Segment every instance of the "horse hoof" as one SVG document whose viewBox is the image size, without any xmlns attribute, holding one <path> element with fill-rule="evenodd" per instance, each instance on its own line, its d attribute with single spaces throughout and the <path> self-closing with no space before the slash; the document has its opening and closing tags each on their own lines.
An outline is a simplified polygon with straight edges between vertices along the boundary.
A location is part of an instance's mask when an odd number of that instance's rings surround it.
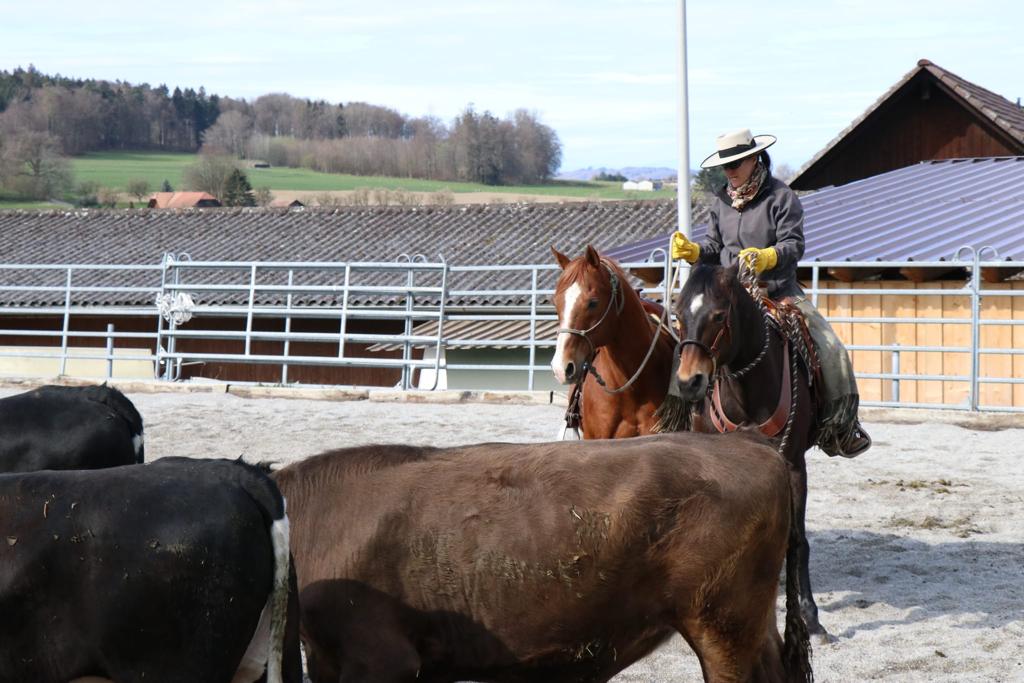
<svg viewBox="0 0 1024 683">
<path fill-rule="evenodd" d="M 819 626 L 819 629 L 809 634 L 813 645 L 817 646 L 834 644 L 839 642 L 838 638 L 832 635 L 823 628 Z"/>
</svg>

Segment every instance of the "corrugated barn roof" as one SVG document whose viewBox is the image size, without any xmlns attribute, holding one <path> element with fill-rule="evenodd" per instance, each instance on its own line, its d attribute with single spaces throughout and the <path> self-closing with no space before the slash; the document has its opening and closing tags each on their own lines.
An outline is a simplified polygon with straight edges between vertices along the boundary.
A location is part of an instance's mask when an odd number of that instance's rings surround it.
<svg viewBox="0 0 1024 683">
<path fill-rule="evenodd" d="M 926 261 L 951 260 L 960 246 L 995 247 L 999 259 L 1024 260 L 1024 156 L 924 162 L 838 187 L 826 188 L 800 197 L 805 210 L 805 261 Z M 642 261 L 654 248 L 666 246 L 670 231 L 609 250 L 608 254 L 622 261 Z M 693 227 L 694 240 L 704 237 L 706 224 Z"/>
<path fill-rule="evenodd" d="M 474 205 L 450 207 L 401 207 L 282 210 L 254 209 L 19 211 L 0 211 L 0 263 L 45 264 L 159 264 L 164 253 L 187 254 L 195 261 L 393 262 L 401 255 L 423 255 L 427 261 L 436 262 L 442 257 L 451 265 L 555 264 L 549 248 L 553 245 L 574 257 L 589 243 L 601 249 L 670 231 L 677 219 L 674 201 L 588 203 Z M 449 290 L 492 290 L 529 288 L 529 278 L 520 273 L 493 269 L 451 274 Z M 74 304 L 132 305 L 153 303 L 149 294 L 76 292 Z M 2 292 L 0 301 L 16 305 L 63 303 L 63 293 L 57 292 Z M 0 272 L 1 285 L 34 282 L 45 276 L 46 284 L 58 287 L 64 283 L 60 270 L 43 274 L 8 270 Z M 246 271 L 190 272 L 190 277 L 243 285 L 249 280 Z M 127 286 L 159 286 L 159 272 L 124 271 L 118 281 Z M 330 276 L 312 271 L 296 275 L 296 285 L 340 285 L 336 272 Z M 465 296 L 452 304 L 522 303 L 526 298 L 519 296 L 482 298 Z M 244 302 L 245 295 L 204 296 L 204 303 Z M 298 303 L 333 305 L 336 297 L 310 296 Z M 363 276 L 359 284 L 392 284 L 396 278 Z M 98 284 L 99 273 L 78 275 L 77 284 Z M 540 287 L 553 287 L 556 272 L 548 270 Z M 275 282 L 284 285 L 286 274 L 278 273 Z M 418 283 L 438 285 L 428 275 Z"/>
</svg>

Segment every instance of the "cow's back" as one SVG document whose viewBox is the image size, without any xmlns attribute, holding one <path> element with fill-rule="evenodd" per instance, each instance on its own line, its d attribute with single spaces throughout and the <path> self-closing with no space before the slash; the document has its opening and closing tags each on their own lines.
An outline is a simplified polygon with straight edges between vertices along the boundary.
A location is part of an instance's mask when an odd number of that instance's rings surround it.
<svg viewBox="0 0 1024 683">
<path fill-rule="evenodd" d="M 45 386 L 31 391 L 0 399 L 0 472 L 26 472 L 47 469 L 95 469 L 142 462 L 144 458 L 143 420 L 131 402 L 121 393 L 112 387 L 102 386 L 73 387 Z"/>
<path fill-rule="evenodd" d="M 66 682 L 80 676 L 97 675 L 120 681 L 144 680 L 167 681 L 230 681 L 253 635 L 275 578 L 274 545 L 267 527 L 284 506 L 271 481 L 247 467 L 228 461 L 200 461 L 172 458 L 145 465 L 94 471 L 46 472 L 0 475 L 0 552 L 0 681 Z"/>
<path fill-rule="evenodd" d="M 646 653 L 672 631 L 656 618 L 668 609 L 664 596 L 671 585 L 699 585 L 733 552 L 730 545 L 753 528 L 769 529 L 782 552 L 788 521 L 788 491 L 785 464 L 758 438 L 666 435 L 627 440 L 518 445 L 488 444 L 450 449 L 416 449 L 380 446 L 324 454 L 286 468 L 274 475 L 289 504 L 306 630 L 345 630 L 333 636 L 372 652 L 376 641 L 359 624 L 382 620 L 411 640 L 431 644 L 405 656 L 429 673 L 444 671 L 469 678 L 529 662 L 544 662 L 553 678 L 581 673 L 574 667 L 616 667 L 615 660 Z M 643 634 L 636 639 L 617 639 L 616 633 Z"/>
</svg>

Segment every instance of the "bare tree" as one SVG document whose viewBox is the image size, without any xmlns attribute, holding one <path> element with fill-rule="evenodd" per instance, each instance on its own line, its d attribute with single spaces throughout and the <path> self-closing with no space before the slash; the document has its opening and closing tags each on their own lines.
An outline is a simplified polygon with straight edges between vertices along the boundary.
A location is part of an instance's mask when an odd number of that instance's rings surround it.
<svg viewBox="0 0 1024 683">
<path fill-rule="evenodd" d="M 215 123 L 202 134 L 204 149 L 214 150 L 240 158 L 245 158 L 247 142 L 252 130 L 252 120 L 242 112 L 235 110 L 231 110 L 220 115 Z"/>
<path fill-rule="evenodd" d="M 16 193 L 32 199 L 47 199 L 62 196 L 71 187 L 71 173 L 69 163 L 59 154 L 59 141 L 53 136 L 47 133 L 30 130 L 25 130 L 14 134 L 6 133 L 0 134 L 4 139 L 1 151 L 4 160 L 0 164 L 0 172 L 5 173 L 4 185 Z"/>
<path fill-rule="evenodd" d="M 793 169 L 790 165 L 783 163 L 782 164 L 774 165 L 772 171 L 772 175 L 776 178 L 786 183 L 787 183 L 796 175 L 797 171 Z"/>
<path fill-rule="evenodd" d="M 406 132 L 406 121 L 404 116 L 395 110 L 386 107 L 359 102 L 351 102 L 344 107 L 343 112 L 346 134 L 352 137 L 370 137 L 399 138 L 404 136 Z"/>
<path fill-rule="evenodd" d="M 308 139 L 331 139 L 345 135 L 346 129 L 341 105 L 333 105 L 325 101 L 295 100 L 293 113 L 294 131 L 297 137 Z"/>
<path fill-rule="evenodd" d="M 99 205 L 99 194 L 101 187 L 97 181 L 89 180 L 85 180 L 76 184 L 73 191 L 78 206 L 87 207 L 94 207 Z"/>
<path fill-rule="evenodd" d="M 543 182 L 554 176 L 561 164 L 561 144 L 554 130 L 540 122 L 536 115 L 520 108 L 513 114 L 512 121 L 514 128 L 513 138 L 514 156 L 518 161 L 519 176 L 515 181 L 526 183 Z"/>
<path fill-rule="evenodd" d="M 364 187 L 360 187 L 353 190 L 349 196 L 350 203 L 354 206 L 366 207 L 370 205 L 371 196 L 371 192 L 370 188 Z"/>
<path fill-rule="evenodd" d="M 115 188 L 101 187 L 97 192 L 96 197 L 98 205 L 105 208 L 115 208 L 119 199 L 119 193 Z"/>
<path fill-rule="evenodd" d="M 428 195 L 428 203 L 437 206 L 450 206 L 454 204 L 454 195 L 447 187 L 433 192 Z"/>
<path fill-rule="evenodd" d="M 296 98 L 284 93 L 272 93 L 257 98 L 253 105 L 256 129 L 260 132 L 274 137 L 294 135 L 294 115 Z"/>
<path fill-rule="evenodd" d="M 254 197 L 257 205 L 264 207 L 268 206 L 273 200 L 273 195 L 269 187 L 262 186 L 254 189 Z"/>
<path fill-rule="evenodd" d="M 204 153 L 199 155 L 199 160 L 194 164 L 184 168 L 184 185 L 187 189 L 195 191 L 205 191 L 219 199 L 223 198 L 227 181 L 237 169 L 233 158 L 222 155 Z"/>
<path fill-rule="evenodd" d="M 149 180 L 138 178 L 127 181 L 126 191 L 129 195 L 134 197 L 141 202 L 150 192 L 150 185 Z"/>
<path fill-rule="evenodd" d="M 319 207 L 336 208 L 344 205 L 344 201 L 342 196 L 325 191 L 317 194 L 314 199 Z"/>
</svg>

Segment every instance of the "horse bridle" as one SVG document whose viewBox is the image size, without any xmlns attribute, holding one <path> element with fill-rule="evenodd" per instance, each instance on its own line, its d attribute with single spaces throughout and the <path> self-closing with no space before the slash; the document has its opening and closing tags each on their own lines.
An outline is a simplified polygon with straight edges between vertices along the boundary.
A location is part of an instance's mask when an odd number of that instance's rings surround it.
<svg viewBox="0 0 1024 683">
<path fill-rule="evenodd" d="M 596 355 L 597 349 L 588 335 L 601 325 L 615 304 L 617 314 L 621 314 L 625 303 L 625 297 L 622 291 L 619 279 L 610 265 L 602 259 L 601 263 L 609 273 L 612 293 L 609 303 L 605 311 L 596 323 L 586 330 L 579 330 L 571 328 L 557 328 L 558 333 L 567 333 L 583 337 L 588 343 L 590 350 L 580 372 L 576 385 L 577 396 L 588 374 L 593 375 L 595 380 L 604 392 L 610 394 L 618 394 L 629 388 L 639 377 L 645 368 L 652 355 L 662 331 L 666 330 L 672 337 L 671 330 L 666 326 L 667 309 L 663 310 L 662 317 L 654 332 L 651 343 L 645 356 L 637 369 L 631 377 L 619 387 L 612 389 L 608 388 L 605 380 L 598 372 L 593 362 Z"/>
<path fill-rule="evenodd" d="M 764 320 L 764 336 L 761 350 L 755 358 L 744 367 L 736 371 L 718 374 L 718 345 L 727 330 L 731 338 L 731 317 L 733 302 L 730 302 L 725 323 L 719 331 L 710 348 L 698 339 L 687 339 L 680 342 L 676 349 L 676 364 L 684 346 L 689 345 L 697 346 L 711 358 L 713 364 L 712 381 L 708 383 L 707 391 L 710 396 L 714 386 L 724 378 L 736 380 L 740 379 L 761 362 L 765 357 L 770 345 L 770 333 L 773 328 L 773 318 L 762 300 L 753 293 L 751 286 L 744 284 L 762 313 Z M 783 435 L 777 451 L 784 455 L 790 438 L 797 402 L 797 374 L 795 367 L 791 373 L 788 369 L 791 364 L 795 364 L 795 354 L 787 341 L 784 346 L 783 354 L 788 350 L 791 355 L 786 357 L 786 369 L 783 374 L 784 381 L 788 371 L 790 379 L 790 385 L 784 388 L 779 408 L 781 409 L 785 401 L 785 389 L 789 389 L 790 397 Z M 766 426 L 773 425 L 776 417 L 775 415 L 761 426 L 762 432 Z M 717 406 L 721 416 L 725 417 L 720 405 Z M 785 336 L 780 327 L 779 332 L 785 342 Z M 716 423 L 716 428 L 723 431 Z M 777 431 L 768 435 L 774 436 Z M 711 403 L 711 398 L 705 400 Z"/>
<path fill-rule="evenodd" d="M 675 351 L 677 360 L 685 345 L 695 345 L 711 358 L 713 366 L 712 378 L 718 373 L 718 346 L 725 332 L 729 332 L 730 341 L 732 337 L 731 327 L 732 313 L 734 302 L 730 301 L 724 325 L 719 331 L 710 347 L 697 339 L 686 339 L 679 342 Z M 770 330 L 772 326 L 772 316 L 759 298 L 752 297 L 761 310 L 764 321 L 764 330 L 762 348 L 756 357 L 744 367 L 738 370 L 724 373 L 725 378 L 738 380 L 747 374 L 763 360 L 767 353 L 770 343 Z M 709 382 L 709 392 L 711 387 Z"/>
<path fill-rule="evenodd" d="M 602 259 L 601 263 L 608 272 L 610 277 L 611 293 L 607 307 L 598 321 L 585 330 L 562 327 L 556 329 L 557 334 L 566 333 L 582 337 L 588 344 L 590 348 L 585 365 L 590 366 L 596 353 L 596 347 L 588 335 L 597 329 L 604 321 L 614 306 L 617 314 L 621 313 L 625 303 L 625 298 L 621 290 L 621 285 L 618 277 L 610 266 Z"/>
<path fill-rule="evenodd" d="M 731 341 L 732 336 L 731 329 L 731 321 L 733 305 L 731 301 L 726 314 L 725 321 L 712 343 L 710 347 L 695 337 L 682 340 L 678 343 L 675 351 L 677 359 L 680 356 L 684 348 L 688 345 L 694 345 L 708 355 L 712 362 L 713 366 L 712 376 L 717 375 L 718 365 L 718 347 L 725 333 L 728 332 Z"/>
</svg>

